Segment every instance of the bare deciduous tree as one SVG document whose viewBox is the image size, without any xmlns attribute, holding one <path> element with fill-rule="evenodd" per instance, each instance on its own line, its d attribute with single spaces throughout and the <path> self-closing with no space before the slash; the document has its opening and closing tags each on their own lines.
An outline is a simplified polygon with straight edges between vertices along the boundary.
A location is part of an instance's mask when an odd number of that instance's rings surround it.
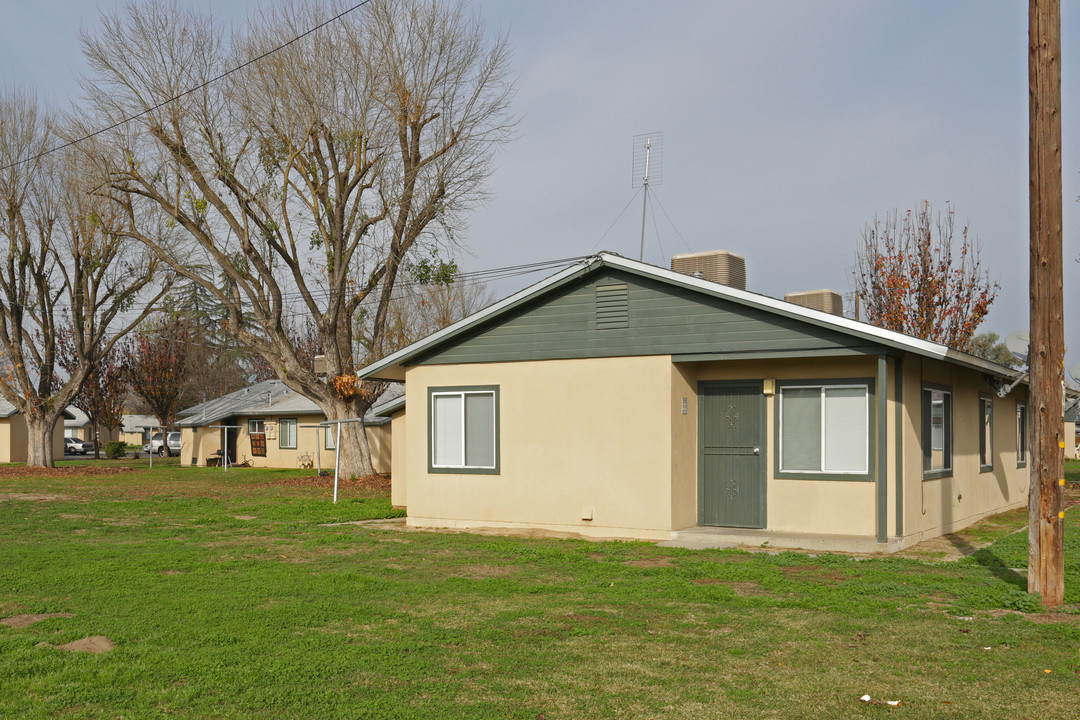
<svg viewBox="0 0 1080 720">
<path fill-rule="evenodd" d="M 79 392 L 87 376 L 118 339 L 141 319 L 144 310 L 123 325 L 120 312 L 131 309 L 151 282 L 157 262 L 114 228 L 122 228 L 123 215 L 113 206 L 88 192 L 97 182 L 91 166 L 70 150 L 46 153 L 51 146 L 62 140 L 55 115 L 42 109 L 30 92 L 14 92 L 0 95 L 0 231 L 0 347 L 4 370 L 0 377 L 0 393 L 22 413 L 28 428 L 28 465 L 53 466 L 52 436 L 57 420 Z M 66 380 L 57 376 L 58 338 L 62 325 L 70 328 L 71 365 Z"/>
<path fill-rule="evenodd" d="M 485 308 L 496 300 L 486 283 L 465 281 L 446 284 L 406 285 L 391 304 L 387 319 L 385 334 L 388 352 L 396 351 Z M 362 322 L 357 332 L 364 338 L 367 331 Z"/>
<path fill-rule="evenodd" d="M 105 428 L 108 433 L 122 425 L 127 385 L 125 361 L 130 349 L 124 342 L 114 346 L 110 352 L 100 357 L 87 375 L 80 390 L 72 400 L 71 404 L 86 413 L 92 425 L 94 452 L 95 460 L 100 458 L 99 428 Z M 69 375 L 79 369 L 72 340 L 74 335 L 69 325 L 62 329 L 57 343 L 59 364 Z"/>
<path fill-rule="evenodd" d="M 82 37 L 94 75 L 85 88 L 95 107 L 94 124 L 108 124 L 136 114 L 139 118 L 108 135 L 111 181 L 100 190 L 126 212 L 130 232 L 179 273 L 214 294 L 229 310 L 230 332 L 264 358 L 288 386 L 317 402 L 330 420 L 362 416 L 383 390 L 380 385 L 350 383 L 357 369 L 387 353 L 387 318 L 402 265 L 415 253 L 451 249 L 466 212 L 485 199 L 494 150 L 511 136 L 514 120 L 509 114 L 508 48 L 504 37 L 489 40 L 480 21 L 462 4 L 419 0 L 377 0 L 294 42 L 286 43 L 338 14 L 343 6 L 327 2 L 291 3 L 255 16 L 244 31 L 227 39 L 211 19 L 160 1 L 128 6 L 125 13 L 104 14 L 98 29 Z M 299 312 L 314 323 L 327 358 L 328 378 L 322 380 L 304 363 L 290 337 L 288 319 Z M 347 423 L 340 452 L 343 474 L 369 474 L 372 470 L 364 427 Z M 354 333 L 354 317 L 363 307 L 372 331 L 361 340 Z M 162 227 L 183 231 L 167 245 L 156 240 Z M 214 83 L 211 79 L 250 60 L 254 62 Z"/>
<path fill-rule="evenodd" d="M 999 286 L 982 267 L 978 243 L 970 237 L 967 226 L 962 228 L 959 257 L 953 255 L 954 213 L 950 205 L 935 215 L 929 202 L 923 201 L 916 212 L 908 211 L 902 216 L 895 210 L 865 226 L 856 259 L 856 280 L 868 323 L 947 345 L 960 350 L 968 350 L 971 339 L 995 298 Z"/>
</svg>

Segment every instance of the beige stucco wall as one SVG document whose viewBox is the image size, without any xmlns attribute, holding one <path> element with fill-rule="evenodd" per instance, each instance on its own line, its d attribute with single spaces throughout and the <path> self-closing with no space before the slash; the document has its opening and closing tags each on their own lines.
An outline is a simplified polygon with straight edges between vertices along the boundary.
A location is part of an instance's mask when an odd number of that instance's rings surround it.
<svg viewBox="0 0 1080 720">
<path fill-rule="evenodd" d="M 815 480 L 775 479 L 775 447 L 776 412 L 774 395 L 766 398 L 766 517 L 766 529 L 779 532 L 870 536 L 876 533 L 875 483 L 827 479 Z M 764 360 L 677 364 L 696 394 L 697 382 L 717 380 L 806 380 L 842 378 L 877 378 L 877 356 L 853 357 L 813 358 L 793 360 Z M 677 517 L 691 521 L 674 529 L 696 526 L 697 456 L 697 415 L 696 402 L 692 423 L 686 423 L 685 432 L 692 434 L 680 443 L 682 447 L 692 447 L 695 469 L 692 477 L 684 477 L 680 480 L 690 486 L 675 490 L 681 498 L 691 498 L 694 510 L 684 507 Z"/>
<path fill-rule="evenodd" d="M 905 491 L 904 534 L 915 538 L 935 536 L 962 528 L 987 515 L 1027 504 L 1028 468 L 1017 466 L 1016 404 L 1026 402 L 1027 388 L 1017 387 L 1006 398 L 999 398 L 989 387 L 982 374 L 928 359 L 912 358 L 904 365 L 904 391 L 908 413 L 905 425 Z M 953 396 L 953 472 L 950 477 L 923 480 L 922 462 L 921 391 L 926 382 L 952 387 Z M 979 453 L 979 395 L 993 398 L 993 470 L 980 472 Z"/>
<path fill-rule="evenodd" d="M 89 442 L 93 442 L 93 437 L 94 433 L 92 424 L 88 424 L 77 428 L 67 429 L 65 431 L 69 437 L 74 437 Z M 103 449 L 106 443 L 120 438 L 119 428 L 108 430 L 103 427 L 98 430 L 99 440 L 99 447 Z"/>
<path fill-rule="evenodd" d="M 0 463 L 18 462 L 13 457 L 12 426 L 12 421 L 16 416 L 0 419 Z M 21 445 L 25 448 L 25 442 Z"/>
<path fill-rule="evenodd" d="M 238 425 L 242 427 L 229 431 L 231 435 L 236 432 L 236 461 L 240 463 L 250 460 L 253 467 L 288 468 L 300 468 L 302 457 L 310 457 L 313 467 L 320 465 L 325 470 L 334 468 L 336 452 L 325 447 L 325 430 L 305 426 L 315 425 L 325 420 L 324 415 L 290 415 L 258 418 L 264 420 L 267 433 L 265 456 L 252 456 L 251 451 L 251 440 L 248 431 L 248 416 L 233 418 L 218 424 Z M 221 428 L 182 428 L 181 463 L 185 465 L 197 464 L 206 465 L 206 459 L 221 449 L 223 436 Z M 367 427 L 369 447 L 376 472 L 389 473 L 391 466 L 390 423 Z M 280 443 L 280 417 L 297 419 L 297 448 L 281 448 Z"/>
<path fill-rule="evenodd" d="M 7 418 L 0 419 L 0 463 L 9 463 L 26 462 L 28 455 L 28 433 L 26 423 L 21 415 L 17 414 Z M 64 456 L 64 429 L 62 420 L 58 420 L 53 433 L 53 455 L 55 459 L 62 460 Z"/>
<path fill-rule="evenodd" d="M 540 528 L 603 536 L 662 537 L 697 525 L 698 468 L 698 382 L 716 380 L 802 380 L 867 378 L 877 385 L 877 355 L 801 359 L 676 363 L 666 356 L 409 367 L 406 388 L 410 413 L 395 417 L 394 504 L 408 506 L 409 524 L 430 526 Z M 1015 408 L 1024 395 L 1022 387 L 1003 400 L 990 393 L 981 372 L 909 356 L 903 362 L 902 404 L 896 396 L 896 359 L 888 358 L 886 386 L 874 388 L 886 396 L 886 445 L 878 449 L 876 428 L 870 440 L 875 449 L 870 471 L 876 477 L 882 452 L 885 458 L 886 536 L 914 540 L 959 528 L 980 518 L 1026 502 L 1027 469 L 1016 467 Z M 766 400 L 767 531 L 789 534 L 822 534 L 875 538 L 878 534 L 878 481 L 775 478 L 776 401 L 771 395 Z M 498 385 L 500 390 L 500 474 L 434 474 L 428 470 L 428 387 Z M 923 481 L 921 445 L 921 386 L 926 381 L 954 387 L 954 477 Z M 994 397 L 994 466 L 991 472 L 978 471 L 978 400 L 980 392 Z M 897 512 L 897 420 L 903 432 L 902 533 Z M 876 422 L 876 402 L 869 409 Z"/>
<path fill-rule="evenodd" d="M 407 457 L 405 440 L 406 436 L 405 417 L 405 410 L 401 409 L 392 416 L 390 427 L 392 448 L 391 455 L 391 500 L 394 507 L 407 507 Z"/>
<path fill-rule="evenodd" d="M 405 445 L 409 520 L 410 525 L 533 527 L 570 531 L 588 535 L 669 538 L 671 523 L 671 416 L 658 410 L 671 403 L 672 368 L 669 356 L 452 365 L 414 366 L 408 370 Z M 428 387 L 494 385 L 499 386 L 500 474 L 428 473 Z"/>
</svg>

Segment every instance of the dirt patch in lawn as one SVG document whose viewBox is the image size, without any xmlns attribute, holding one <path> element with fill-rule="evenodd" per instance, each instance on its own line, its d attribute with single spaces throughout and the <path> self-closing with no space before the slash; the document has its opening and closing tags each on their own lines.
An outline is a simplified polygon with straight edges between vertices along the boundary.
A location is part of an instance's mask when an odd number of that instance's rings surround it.
<svg viewBox="0 0 1080 720">
<path fill-rule="evenodd" d="M 495 577 L 505 577 L 510 576 L 513 572 L 511 568 L 502 566 L 486 565 L 472 565 L 459 568 L 448 574 L 453 577 L 477 580 Z"/>
<path fill-rule="evenodd" d="M 750 597 L 771 595 L 771 592 L 754 582 L 728 582 L 727 584 L 739 597 Z"/>
<path fill-rule="evenodd" d="M 1036 624 L 1055 624 L 1080 625 L 1080 614 L 1057 612 L 1027 613 L 1014 610 L 1000 609 L 995 609 L 979 613 L 979 615 L 997 619 L 1003 617 L 1011 615 L 1021 617 Z"/>
<path fill-rule="evenodd" d="M 5 501 L 60 501 L 69 499 L 66 496 L 57 494 L 21 493 L 16 492 L 14 493 L 0 493 L 0 502 Z"/>
<path fill-rule="evenodd" d="M 110 639 L 105 636 L 92 636 L 61 645 L 55 646 L 44 644 L 44 646 L 66 651 L 71 652 L 84 652 L 92 654 L 102 654 L 114 649 L 115 645 Z"/>
<path fill-rule="evenodd" d="M 630 560 L 625 561 L 625 565 L 633 567 L 644 568 L 670 567 L 674 565 L 672 558 L 668 557 L 661 557 L 659 558 L 654 558 Z"/>
<path fill-rule="evenodd" d="M 0 625 L 17 629 L 24 628 L 47 619 L 59 617 L 64 618 L 69 618 L 74 616 L 70 613 L 63 613 L 50 613 L 28 614 L 17 615 L 0 619 Z"/>
<path fill-rule="evenodd" d="M 327 476 L 311 476 L 281 479 L 267 482 L 251 484 L 250 487 L 284 487 L 321 488 L 332 489 L 334 484 L 333 475 Z M 338 478 L 338 484 L 339 490 L 371 490 L 388 492 L 391 488 L 390 476 L 377 474 L 358 478 Z"/>
<path fill-rule="evenodd" d="M 835 585 L 850 578 L 846 573 L 839 570 L 826 568 L 814 565 L 799 565 L 780 568 L 784 578 L 799 582 L 811 582 L 826 585 Z"/>
</svg>

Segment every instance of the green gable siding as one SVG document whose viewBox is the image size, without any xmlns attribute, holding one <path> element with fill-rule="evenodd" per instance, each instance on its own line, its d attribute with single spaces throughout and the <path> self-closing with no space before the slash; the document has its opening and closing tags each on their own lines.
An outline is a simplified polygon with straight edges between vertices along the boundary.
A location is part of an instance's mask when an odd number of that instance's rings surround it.
<svg viewBox="0 0 1080 720">
<path fill-rule="evenodd" d="M 794 319 L 617 270 L 605 269 L 517 311 L 416 359 L 417 364 L 440 364 L 672 354 L 723 353 L 806 353 L 867 347 L 865 341 Z M 613 327 L 602 303 L 598 310 L 598 298 L 608 298 L 612 284 L 627 285 L 629 314 L 625 326 Z"/>
</svg>

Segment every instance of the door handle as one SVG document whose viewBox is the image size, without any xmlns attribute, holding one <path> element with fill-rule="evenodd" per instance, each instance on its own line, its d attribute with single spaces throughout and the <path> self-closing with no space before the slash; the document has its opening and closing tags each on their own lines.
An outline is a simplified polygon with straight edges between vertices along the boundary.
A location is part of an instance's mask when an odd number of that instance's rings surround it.
<svg viewBox="0 0 1080 720">
<path fill-rule="evenodd" d="M 754 447 L 753 450 L 753 454 L 755 455 L 759 455 L 760 453 L 760 448 L 758 447 Z"/>
</svg>

